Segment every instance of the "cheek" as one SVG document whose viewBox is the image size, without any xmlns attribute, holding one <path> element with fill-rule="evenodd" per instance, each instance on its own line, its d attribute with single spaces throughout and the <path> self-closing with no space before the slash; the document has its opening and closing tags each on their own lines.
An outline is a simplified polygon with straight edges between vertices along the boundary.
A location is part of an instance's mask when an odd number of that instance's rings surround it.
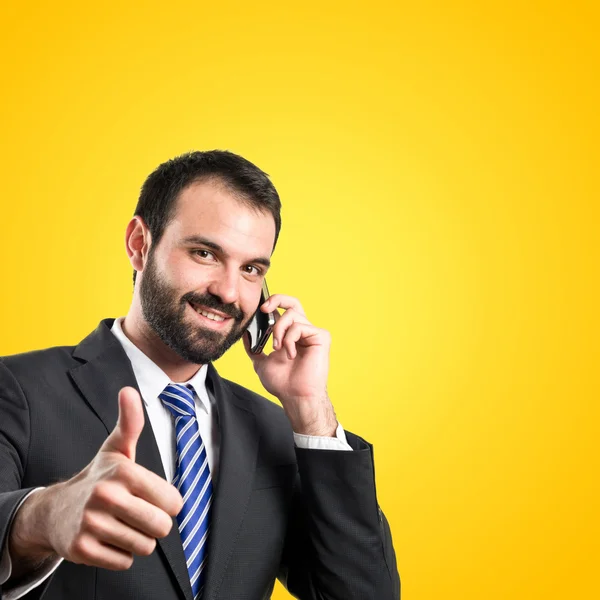
<svg viewBox="0 0 600 600">
<path fill-rule="evenodd" d="M 170 282 L 170 285 L 184 293 L 191 291 L 195 291 L 202 287 L 203 281 L 202 272 L 187 255 L 178 253 L 173 253 L 165 263 L 165 271 L 166 280 Z"/>
</svg>

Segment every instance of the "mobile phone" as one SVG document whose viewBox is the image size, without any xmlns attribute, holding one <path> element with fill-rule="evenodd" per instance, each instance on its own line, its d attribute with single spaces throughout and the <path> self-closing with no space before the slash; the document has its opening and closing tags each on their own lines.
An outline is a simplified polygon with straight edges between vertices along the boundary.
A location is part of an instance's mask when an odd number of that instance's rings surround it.
<svg viewBox="0 0 600 600">
<path fill-rule="evenodd" d="M 255 354 L 259 354 L 263 351 L 264 347 L 272 332 L 276 320 L 273 312 L 266 313 L 260 310 L 260 307 L 270 296 L 265 279 L 263 281 L 261 296 L 259 307 L 248 325 L 247 330 L 249 335 L 250 351 Z"/>
</svg>

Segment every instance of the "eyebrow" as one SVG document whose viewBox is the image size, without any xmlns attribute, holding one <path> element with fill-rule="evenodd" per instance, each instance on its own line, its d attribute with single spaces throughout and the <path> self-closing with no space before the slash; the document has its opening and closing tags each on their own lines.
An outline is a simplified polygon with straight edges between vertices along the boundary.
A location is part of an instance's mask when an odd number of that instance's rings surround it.
<svg viewBox="0 0 600 600">
<path fill-rule="evenodd" d="M 186 244 L 202 245 L 210 248 L 218 252 L 224 256 L 229 258 L 229 254 L 225 251 L 223 247 L 207 238 L 196 235 L 185 237 L 183 241 Z M 246 262 L 262 265 L 267 268 L 271 267 L 271 260 L 267 257 L 257 257 Z"/>
</svg>

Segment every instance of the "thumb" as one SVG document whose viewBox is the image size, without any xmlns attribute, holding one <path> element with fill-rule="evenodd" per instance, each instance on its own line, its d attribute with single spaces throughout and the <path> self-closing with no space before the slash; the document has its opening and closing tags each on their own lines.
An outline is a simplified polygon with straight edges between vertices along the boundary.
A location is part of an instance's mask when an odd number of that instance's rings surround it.
<svg viewBox="0 0 600 600">
<path fill-rule="evenodd" d="M 119 410 L 119 414 L 117 423 L 114 429 L 104 443 L 101 450 L 106 451 L 119 452 L 135 462 L 136 447 L 137 442 L 144 425 L 144 416 L 141 397 L 138 391 L 131 387 L 125 387 L 120 390 L 118 398 Z"/>
</svg>

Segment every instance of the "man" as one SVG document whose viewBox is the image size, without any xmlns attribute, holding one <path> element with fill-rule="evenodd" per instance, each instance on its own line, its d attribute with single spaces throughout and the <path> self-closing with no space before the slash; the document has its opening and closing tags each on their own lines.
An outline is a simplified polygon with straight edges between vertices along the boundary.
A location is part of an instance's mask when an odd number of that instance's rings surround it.
<svg viewBox="0 0 600 600">
<path fill-rule="evenodd" d="M 389 527 L 376 501 L 372 447 L 339 425 L 327 393 L 329 333 L 311 324 L 297 298 L 275 294 L 258 308 L 262 284 L 280 230 L 280 199 L 268 176 L 247 160 L 226 151 L 189 153 L 160 165 L 144 183 L 136 211 L 126 230 L 126 249 L 135 274 L 132 306 L 124 319 L 106 319 L 76 347 L 61 347 L 4 358 L 0 363 L 0 580 L 3 598 L 105 598 L 261 600 L 270 597 L 277 576 L 294 596 L 303 600 L 394 600 L 401 594 Z M 263 386 L 280 400 L 283 409 L 237 384 L 220 378 L 211 364 L 241 337 Z M 252 355 L 244 331 L 257 309 L 277 313 L 271 354 Z"/>
</svg>

